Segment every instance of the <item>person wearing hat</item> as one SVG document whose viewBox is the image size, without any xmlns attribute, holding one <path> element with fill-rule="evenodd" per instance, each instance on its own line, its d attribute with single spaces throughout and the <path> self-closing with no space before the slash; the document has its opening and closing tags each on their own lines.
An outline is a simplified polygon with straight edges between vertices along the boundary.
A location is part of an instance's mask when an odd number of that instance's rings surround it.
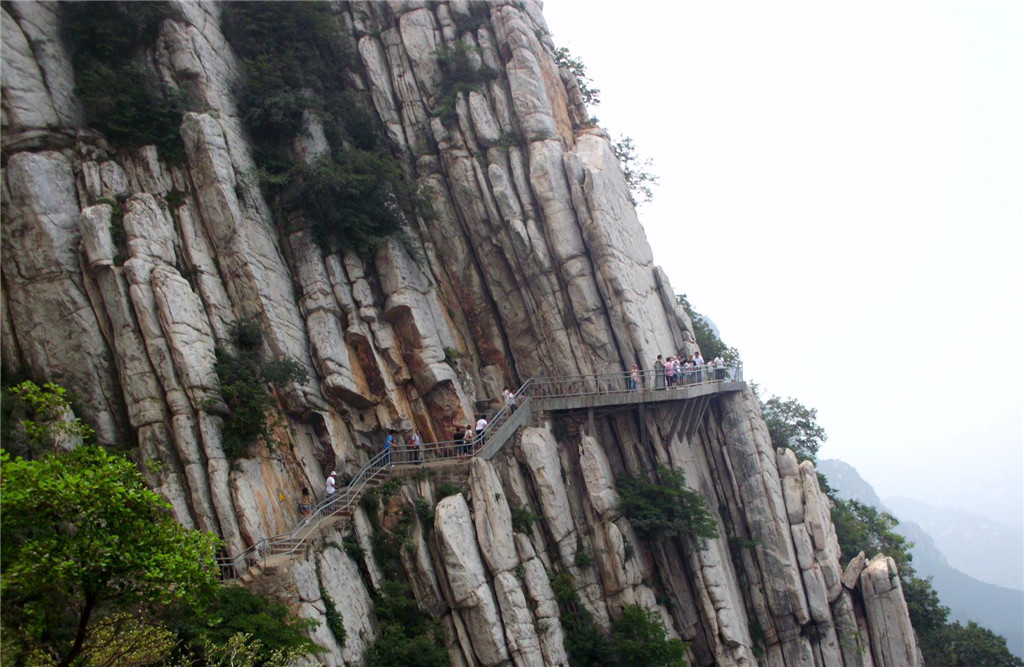
<svg viewBox="0 0 1024 667">
<path fill-rule="evenodd" d="M 326 481 L 326 494 L 328 498 L 332 497 L 335 492 L 336 488 L 336 471 L 332 471 L 328 477 Z"/>
</svg>

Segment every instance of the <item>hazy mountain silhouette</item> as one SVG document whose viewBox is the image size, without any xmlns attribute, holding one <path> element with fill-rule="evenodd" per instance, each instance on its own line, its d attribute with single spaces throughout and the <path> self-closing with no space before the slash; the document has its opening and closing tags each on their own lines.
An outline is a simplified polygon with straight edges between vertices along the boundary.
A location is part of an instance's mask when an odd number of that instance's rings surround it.
<svg viewBox="0 0 1024 667">
<path fill-rule="evenodd" d="M 1004 525 L 974 513 L 955 508 L 941 508 L 906 497 L 885 498 L 885 505 L 901 518 L 917 523 L 933 538 L 936 546 L 946 558 L 951 566 L 975 578 L 987 583 L 1014 589 L 1024 589 L 1024 528 Z"/>
<path fill-rule="evenodd" d="M 825 459 L 817 462 L 817 467 L 841 499 L 855 499 L 889 513 L 901 521 L 896 531 L 915 544 L 911 551 L 913 565 L 919 577 L 930 577 L 942 604 L 950 608 L 950 620 L 957 620 L 963 623 L 972 620 L 1004 637 L 1011 652 L 1018 657 L 1024 657 L 1024 591 L 993 585 L 973 577 L 953 567 L 937 546 L 931 535 L 920 525 L 913 521 L 903 519 L 899 513 L 881 503 L 877 494 L 852 466 L 841 461 Z M 960 540 L 970 540 L 972 534 L 989 535 L 988 528 L 983 529 L 976 526 L 974 531 L 965 530 Z M 1012 529 L 1007 528 L 1004 544 L 1012 544 Z M 990 556 L 983 551 L 975 551 L 974 558 L 981 560 Z M 999 525 L 981 517 L 976 518 L 981 521 Z M 1005 550 L 1010 546 L 998 547 Z M 932 517 L 941 525 L 937 517 Z"/>
</svg>

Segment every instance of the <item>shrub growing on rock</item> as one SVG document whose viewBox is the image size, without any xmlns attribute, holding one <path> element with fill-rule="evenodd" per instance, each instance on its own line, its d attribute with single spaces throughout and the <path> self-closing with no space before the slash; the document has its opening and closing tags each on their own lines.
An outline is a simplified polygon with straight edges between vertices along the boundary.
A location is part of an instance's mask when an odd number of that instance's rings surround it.
<svg viewBox="0 0 1024 667">
<path fill-rule="evenodd" d="M 154 69 L 146 65 L 144 49 L 154 47 L 160 24 L 164 19 L 172 17 L 172 11 L 167 2 L 63 2 L 59 6 L 63 34 L 71 50 L 75 79 L 75 92 L 84 107 L 87 123 L 102 132 L 115 148 L 132 150 L 155 143 L 162 158 L 177 163 L 184 158 L 184 146 L 179 133 L 182 115 L 186 108 L 186 95 L 164 83 Z"/>
<path fill-rule="evenodd" d="M 685 487 L 685 476 L 683 472 L 660 466 L 657 473 L 658 481 L 645 477 L 627 478 L 619 483 L 620 509 L 640 536 L 646 539 L 658 539 L 666 537 L 684 537 L 700 545 L 704 540 L 718 536 L 717 526 L 701 495 Z"/>
<path fill-rule="evenodd" d="M 308 377 L 304 367 L 295 360 L 289 359 L 265 362 L 260 358 L 263 336 L 262 328 L 256 320 L 247 318 L 233 322 L 231 326 L 231 337 L 237 351 L 233 356 L 223 349 L 218 349 L 215 369 L 219 380 L 222 396 L 229 409 L 229 414 L 225 420 L 222 434 L 225 453 L 231 460 L 243 457 L 251 444 L 258 440 L 270 441 L 270 432 L 266 414 L 275 404 L 269 387 L 282 388 L 291 382 L 303 382 Z"/>
</svg>

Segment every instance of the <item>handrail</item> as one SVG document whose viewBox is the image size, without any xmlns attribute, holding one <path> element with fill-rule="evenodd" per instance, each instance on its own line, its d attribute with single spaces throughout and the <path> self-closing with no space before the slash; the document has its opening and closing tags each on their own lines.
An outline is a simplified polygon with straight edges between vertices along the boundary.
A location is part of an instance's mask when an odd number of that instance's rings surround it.
<svg viewBox="0 0 1024 667">
<path fill-rule="evenodd" d="M 668 390 L 721 382 L 742 381 L 742 363 L 730 363 L 719 367 L 709 364 L 697 368 L 681 369 L 677 375 L 669 375 L 662 370 L 637 371 L 637 380 L 635 388 L 631 383 L 632 372 L 609 373 L 575 376 L 544 378 L 534 378 L 530 380 L 530 397 L 536 399 L 572 397 L 586 395 L 600 395 L 624 393 L 656 389 Z"/>
<path fill-rule="evenodd" d="M 665 390 L 726 381 L 742 381 L 742 364 L 735 363 L 717 367 L 709 364 L 700 368 L 682 372 L 680 381 L 670 384 L 664 371 L 638 371 L 636 387 L 631 382 L 632 372 L 528 379 L 513 396 L 513 400 L 500 408 L 480 434 L 468 441 L 456 440 L 427 443 L 418 448 L 407 445 L 396 445 L 379 452 L 369 460 L 343 490 L 335 493 L 316 504 L 302 521 L 288 532 L 261 539 L 236 556 L 216 559 L 224 579 L 240 578 L 247 570 L 272 556 L 290 554 L 298 550 L 309 536 L 318 531 L 322 523 L 332 517 L 351 509 L 361 496 L 367 484 L 378 477 L 388 475 L 394 467 L 411 467 L 426 461 L 462 460 L 480 455 L 487 459 L 491 458 L 509 436 L 529 417 L 532 400 L 590 395 L 602 395 L 654 390 Z"/>
</svg>

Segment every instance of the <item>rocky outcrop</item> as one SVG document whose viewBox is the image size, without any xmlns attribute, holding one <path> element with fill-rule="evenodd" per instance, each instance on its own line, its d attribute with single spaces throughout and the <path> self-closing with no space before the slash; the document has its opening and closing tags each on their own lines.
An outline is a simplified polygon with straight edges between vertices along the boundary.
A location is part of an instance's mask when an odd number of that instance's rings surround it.
<svg viewBox="0 0 1024 667">
<path fill-rule="evenodd" d="M 667 352 L 696 350 L 692 328 L 650 251 L 607 136 L 590 123 L 572 74 L 559 69 L 538 3 L 449 1 L 443 2 L 336 3 L 333 10 L 355 64 L 344 72 L 353 90 L 366 91 L 402 169 L 422 198 L 401 233 L 366 253 L 320 247 L 310 229 L 275 215 L 257 184 L 254 154 L 234 96 L 244 71 L 221 30 L 218 3 L 175 1 L 144 57 L 163 82 L 187 91 L 194 105 L 180 120 L 185 161 L 172 164 L 153 146 L 119 153 L 85 123 L 55 3 L 10 3 L 3 5 L 3 207 L 0 353 L 5 367 L 64 384 L 102 444 L 129 444 L 149 483 L 168 499 L 182 524 L 220 534 L 230 555 L 296 524 L 302 489 L 318 494 L 331 469 L 349 476 L 377 451 L 388 429 L 439 441 L 493 407 L 503 387 L 518 387 L 527 377 L 619 372 Z M 565 665 L 570 660 L 552 576 L 565 574 L 599 627 L 606 629 L 626 605 L 642 605 L 662 617 L 669 635 L 688 641 L 690 662 L 702 665 L 916 665 L 916 645 L 893 564 L 883 557 L 844 566 L 813 466 L 773 447 L 752 393 L 715 398 L 698 424 L 680 430 L 678 405 L 667 403 L 637 411 L 544 419 L 524 427 L 495 459 L 462 464 L 461 492 L 439 499 L 443 481 L 424 475 L 409 481 L 388 507 L 357 509 L 349 527 L 333 526 L 300 558 L 274 574 L 274 587 L 301 616 L 323 621 L 313 633 L 324 665 L 357 664 L 378 635 L 371 597 L 385 589 L 390 566 L 373 553 L 381 533 L 398 529 L 392 514 L 434 511 L 412 522 L 398 564 L 424 610 L 442 621 L 455 665 Z M 227 409 L 215 369 L 218 350 L 233 353 L 232 322 L 257 321 L 265 332 L 264 361 L 290 358 L 306 369 L 309 379 L 278 389 L 272 443 L 253 442 L 243 456 L 230 459 L 222 443 Z M 700 545 L 677 539 L 644 542 L 618 510 L 617 482 L 625 476 L 652 475 L 660 464 L 681 470 L 713 511 L 721 537 Z M 455 95 L 453 119 L 438 113 L 445 76 L 437 54 L 456 47 L 495 76 Z M 329 128 L 311 114 L 293 148 L 296 159 L 309 162 L 325 150 Z M 328 599 L 335 605 L 346 631 L 344 643 L 326 625 Z"/>
</svg>

